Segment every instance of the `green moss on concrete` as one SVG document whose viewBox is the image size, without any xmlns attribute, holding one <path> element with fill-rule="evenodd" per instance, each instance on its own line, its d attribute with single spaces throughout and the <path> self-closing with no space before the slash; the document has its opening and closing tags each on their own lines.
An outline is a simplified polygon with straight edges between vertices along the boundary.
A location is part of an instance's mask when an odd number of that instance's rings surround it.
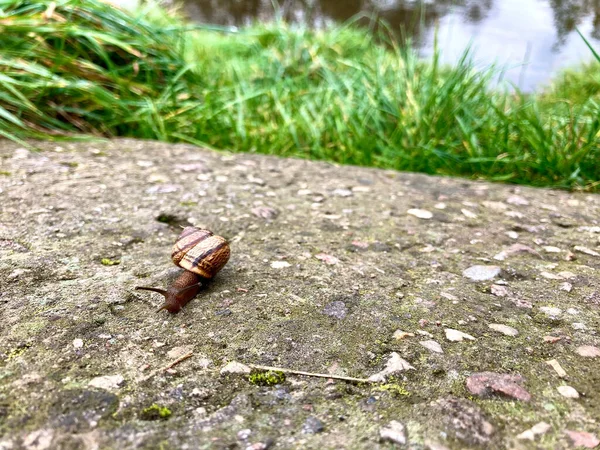
<svg viewBox="0 0 600 450">
<path fill-rule="evenodd" d="M 117 259 L 103 258 L 101 260 L 101 264 L 104 265 L 109 266 L 118 265 L 122 262 L 121 261 Z"/>
<path fill-rule="evenodd" d="M 285 382 L 286 378 L 285 373 L 278 371 L 268 371 L 264 372 L 255 372 L 251 373 L 248 377 L 249 382 L 256 385 L 271 386 Z"/>
<path fill-rule="evenodd" d="M 143 409 L 140 414 L 140 418 L 143 420 L 166 420 L 172 416 L 172 412 L 169 408 L 155 404 L 152 405 Z"/>
</svg>

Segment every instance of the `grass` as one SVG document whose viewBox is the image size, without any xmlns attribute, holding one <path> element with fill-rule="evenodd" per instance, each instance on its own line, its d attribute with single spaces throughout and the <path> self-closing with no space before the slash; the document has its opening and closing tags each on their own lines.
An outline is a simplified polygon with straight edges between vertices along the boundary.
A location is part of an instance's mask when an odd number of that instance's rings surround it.
<svg viewBox="0 0 600 450">
<path fill-rule="evenodd" d="M 136 137 L 190 143 L 220 149 L 327 160 L 342 163 L 572 189 L 598 190 L 600 183 L 600 79 L 597 62 L 582 71 L 562 73 L 547 90 L 533 96 L 493 87 L 500 70 L 477 71 L 467 53 L 453 68 L 440 65 L 439 54 L 424 62 L 408 47 L 399 46 L 382 34 L 376 36 L 349 23 L 320 32 L 279 22 L 234 32 L 190 26 L 156 6 L 132 15 L 94 0 L 62 0 L 50 3 L 30 0 L 0 0 L 0 135 L 19 140 L 30 138 L 71 138 L 83 135 Z"/>
</svg>

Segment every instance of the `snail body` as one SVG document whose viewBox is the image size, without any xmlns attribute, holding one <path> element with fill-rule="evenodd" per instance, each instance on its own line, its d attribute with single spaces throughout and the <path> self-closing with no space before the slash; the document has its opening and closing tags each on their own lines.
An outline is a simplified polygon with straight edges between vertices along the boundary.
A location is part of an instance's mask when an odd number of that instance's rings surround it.
<svg viewBox="0 0 600 450">
<path fill-rule="evenodd" d="M 211 231 L 194 227 L 185 227 L 172 248 L 172 259 L 174 263 L 185 270 L 172 284 L 167 290 L 149 287 L 136 287 L 137 290 L 145 290 L 159 293 L 165 297 L 165 301 L 157 311 L 165 309 L 171 313 L 177 313 L 186 304 L 197 295 L 204 281 L 211 279 L 222 269 L 229 259 L 230 253 L 229 245 L 223 237 L 215 235 Z"/>
</svg>

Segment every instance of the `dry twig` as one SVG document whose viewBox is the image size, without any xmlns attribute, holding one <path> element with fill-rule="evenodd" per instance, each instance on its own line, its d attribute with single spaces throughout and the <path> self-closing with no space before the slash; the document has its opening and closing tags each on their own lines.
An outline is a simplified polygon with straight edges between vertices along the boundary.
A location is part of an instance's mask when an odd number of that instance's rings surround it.
<svg viewBox="0 0 600 450">
<path fill-rule="evenodd" d="M 248 366 L 255 369 L 271 371 L 277 371 L 285 373 L 315 377 L 337 379 L 347 381 L 357 382 L 364 383 L 371 383 L 371 381 L 367 379 L 350 377 L 327 374 L 315 373 L 296 370 L 278 367 L 258 365 L 254 364 L 247 364 Z"/>
<path fill-rule="evenodd" d="M 193 352 L 190 352 L 186 354 L 175 360 L 163 367 L 155 370 L 141 380 L 142 381 L 146 381 L 150 379 L 159 373 L 162 372 L 166 371 L 170 369 L 176 365 L 188 359 L 193 356 Z"/>
</svg>

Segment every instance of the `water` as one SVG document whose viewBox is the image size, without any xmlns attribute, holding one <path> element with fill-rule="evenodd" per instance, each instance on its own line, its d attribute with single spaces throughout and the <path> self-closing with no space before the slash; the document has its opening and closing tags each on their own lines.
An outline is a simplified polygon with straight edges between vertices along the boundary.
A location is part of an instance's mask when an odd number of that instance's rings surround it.
<svg viewBox="0 0 600 450">
<path fill-rule="evenodd" d="M 452 63 L 457 60 L 467 46 L 471 45 L 477 65 L 483 67 L 496 63 L 509 68 L 504 77 L 524 91 L 530 91 L 547 83 L 560 69 L 592 58 L 591 52 L 575 31 L 576 27 L 600 50 L 600 0 L 430 0 L 425 2 L 401 0 L 279 0 L 280 14 L 289 21 L 306 23 L 318 27 L 343 22 L 359 13 L 373 13 L 388 22 L 393 30 L 406 30 L 413 38 L 415 45 L 424 57 L 430 56 L 433 50 L 434 32 L 437 27 L 439 46 L 444 62 Z M 243 26 L 254 22 L 273 20 L 275 13 L 272 0 L 185 0 L 185 12 L 196 22 L 236 26 Z"/>
</svg>

